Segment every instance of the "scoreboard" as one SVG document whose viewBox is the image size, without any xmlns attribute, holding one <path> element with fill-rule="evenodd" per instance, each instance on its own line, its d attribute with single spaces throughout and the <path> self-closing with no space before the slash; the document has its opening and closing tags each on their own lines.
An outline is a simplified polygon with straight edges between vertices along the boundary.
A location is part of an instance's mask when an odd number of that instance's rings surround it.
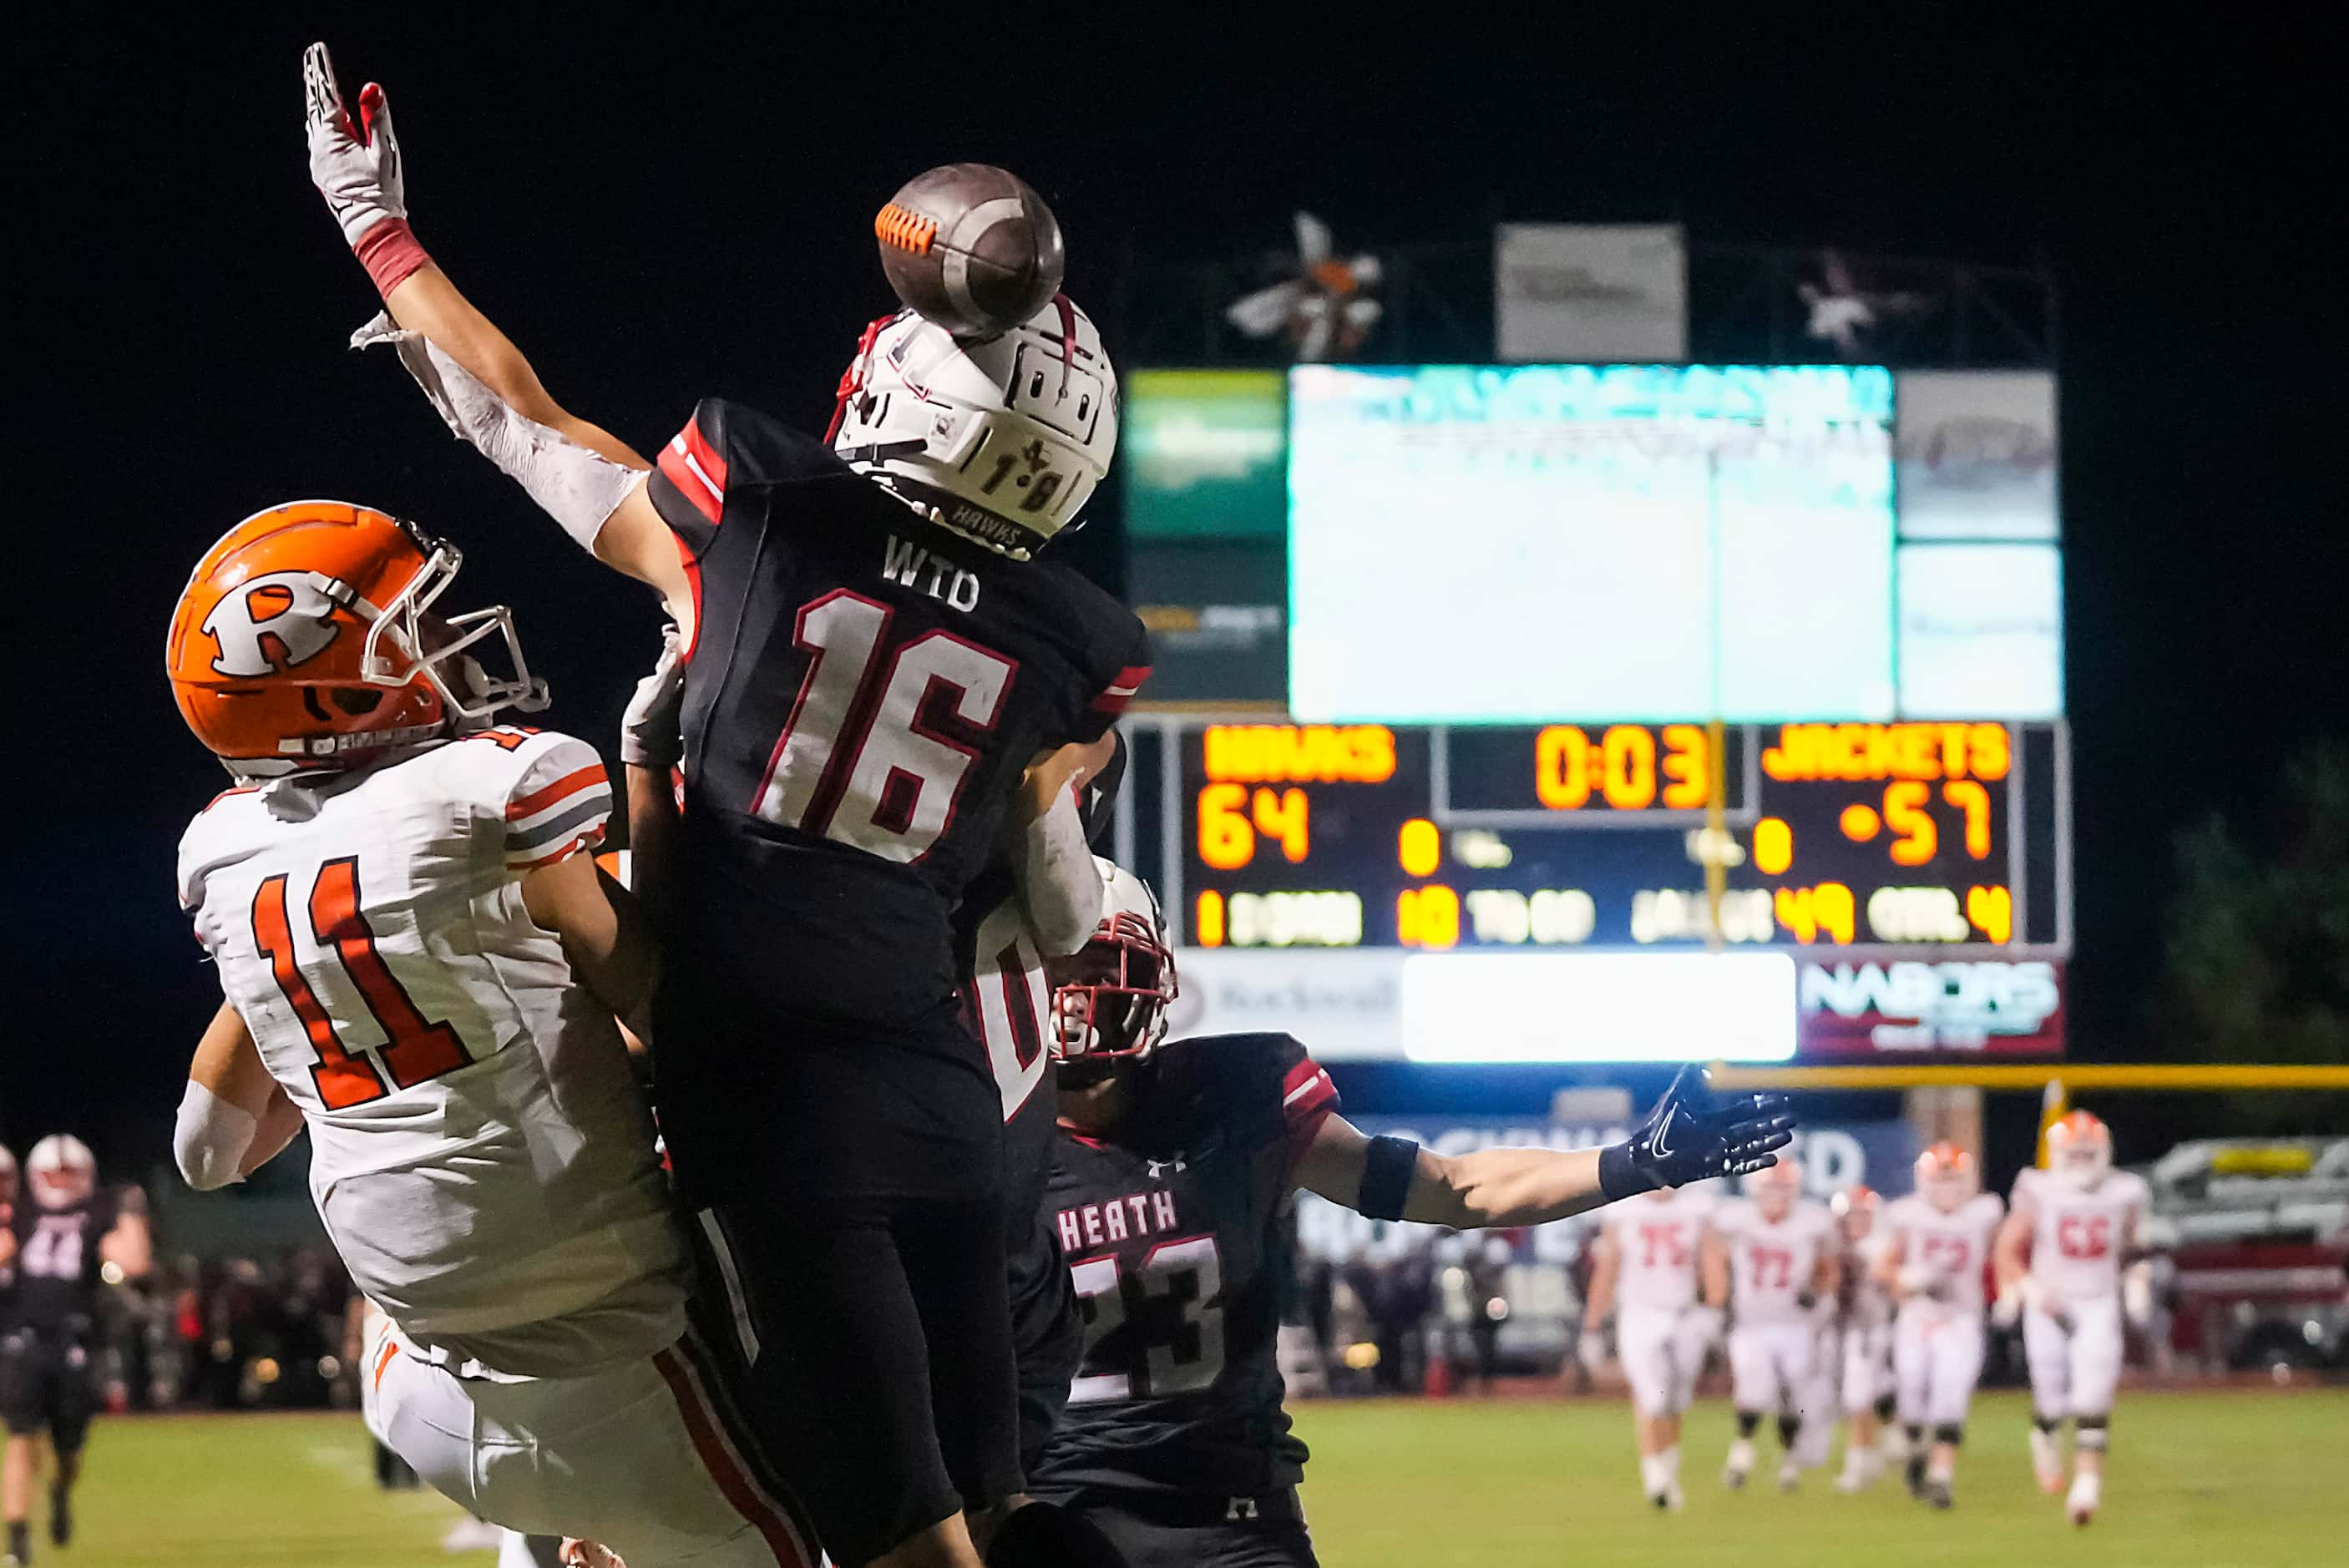
<svg viewBox="0 0 2349 1568">
<path fill-rule="evenodd" d="M 2062 957 L 2071 945 L 2068 738 L 2064 722 L 1954 721 L 1746 724 L 1726 727 L 1718 756 L 1703 725 L 1638 722 L 1472 727 L 1271 723 L 1150 715 L 1127 721 L 1137 765 L 1122 808 L 1120 854 L 1155 880 L 1177 944 L 1202 949 L 1688 949 L 1706 944 L 1713 915 L 1704 880 L 1708 801 L 1719 774 L 1727 842 L 1709 847 L 1728 862 L 1718 934 L 1728 946 L 1903 951 L 1938 959 Z"/>
</svg>

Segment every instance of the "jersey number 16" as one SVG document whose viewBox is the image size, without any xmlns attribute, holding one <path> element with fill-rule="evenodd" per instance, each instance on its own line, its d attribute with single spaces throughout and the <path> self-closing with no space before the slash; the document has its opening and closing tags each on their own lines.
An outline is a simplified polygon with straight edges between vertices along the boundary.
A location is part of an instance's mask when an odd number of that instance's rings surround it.
<svg viewBox="0 0 2349 1568">
<path fill-rule="evenodd" d="M 935 690 L 956 718 L 981 732 L 996 726 L 1018 670 L 1015 662 L 938 628 L 891 649 L 887 635 L 895 614 L 888 606 L 842 588 L 805 605 L 796 618 L 793 644 L 810 658 L 790 717 L 777 744 L 753 810 L 761 817 L 899 862 L 918 862 L 951 825 L 976 750 L 933 729 Z"/>
</svg>

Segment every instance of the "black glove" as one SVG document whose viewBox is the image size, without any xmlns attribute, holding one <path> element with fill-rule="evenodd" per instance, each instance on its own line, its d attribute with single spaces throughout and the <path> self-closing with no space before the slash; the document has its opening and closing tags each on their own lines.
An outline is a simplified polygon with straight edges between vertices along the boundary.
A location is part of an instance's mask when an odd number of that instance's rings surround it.
<svg viewBox="0 0 2349 1568">
<path fill-rule="evenodd" d="M 1627 1141 L 1601 1149 L 1599 1166 L 1600 1189 L 1609 1202 L 1662 1187 L 1675 1187 L 1711 1178 L 1744 1175 L 1776 1163 L 1774 1152 L 1791 1142 L 1795 1119 L 1784 1095 L 1743 1093 L 1716 1102 L 1702 1068 L 1692 1065 L 1684 1068 Z"/>
</svg>

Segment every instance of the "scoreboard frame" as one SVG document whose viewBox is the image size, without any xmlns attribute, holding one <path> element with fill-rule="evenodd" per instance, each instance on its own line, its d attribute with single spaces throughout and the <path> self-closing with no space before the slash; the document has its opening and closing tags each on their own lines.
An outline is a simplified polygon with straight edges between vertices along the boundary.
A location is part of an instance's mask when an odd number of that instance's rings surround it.
<svg viewBox="0 0 2349 1568">
<path fill-rule="evenodd" d="M 1728 944 L 1731 951 L 1775 951 L 1814 959 L 1847 954 L 1853 960 L 2068 960 L 2075 943 L 2071 748 L 2068 720 L 2054 718 L 1971 720 L 2002 726 L 2010 738 L 2002 849 L 2015 941 L 1885 941 L 1866 934 L 1847 943 L 1795 941 L 1776 928 L 1768 940 Z M 1217 725 L 1357 727 L 1306 726 L 1270 706 L 1204 705 L 1198 708 L 1137 710 L 1119 721 L 1132 758 L 1138 735 L 1156 737 L 1157 886 L 1174 946 L 1194 945 L 1191 868 L 1199 843 L 1185 785 L 1185 744 Z M 1374 727 L 1428 738 L 1427 820 L 1444 834 L 1479 829 L 1500 832 L 1703 829 L 1705 807 L 1662 806 L 1564 810 L 1545 807 L 1456 806 L 1454 736 L 1458 731 L 1495 732 L 1543 727 L 1397 725 Z M 2032 793 L 2024 735 L 2033 730 L 2050 736 L 2054 919 L 2053 938 L 2033 941 L 2027 800 Z M 1797 727 L 1789 724 L 1738 723 L 1724 727 L 1733 765 L 1725 784 L 1724 826 L 1733 834 L 1749 834 L 1763 816 L 1764 756 L 1771 737 Z M 1112 830 L 1117 860 L 1132 867 L 1141 846 L 1135 793 L 1150 784 L 1136 767 L 1115 801 Z M 1562 945 L 1515 947 L 1462 940 L 1452 952 L 1687 952 L 1683 940 L 1650 944 L 1600 939 Z M 1354 948 L 1293 945 L 1290 954 L 1391 948 L 1398 944 L 1366 939 Z M 1621 727 L 1664 730 L 1663 722 L 1626 720 Z M 1584 726 L 1594 734 L 1617 727 Z"/>
</svg>

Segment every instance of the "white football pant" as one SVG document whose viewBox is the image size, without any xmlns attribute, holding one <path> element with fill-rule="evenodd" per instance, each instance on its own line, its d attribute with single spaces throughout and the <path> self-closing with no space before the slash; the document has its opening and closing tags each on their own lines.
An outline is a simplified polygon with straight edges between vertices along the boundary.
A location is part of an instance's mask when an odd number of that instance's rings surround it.
<svg viewBox="0 0 2349 1568">
<path fill-rule="evenodd" d="M 2122 1364 L 2124 1344 L 2120 1300 L 2116 1294 L 2064 1303 L 2069 1329 L 2053 1315 L 2033 1308 L 2023 1316 L 2024 1344 L 2036 1414 L 2045 1418 L 2106 1416 L 2112 1410 Z"/>
<path fill-rule="evenodd" d="M 814 1536 L 781 1506 L 745 1457 L 715 1398 L 712 1367 L 689 1336 L 647 1360 L 583 1377 L 505 1382 L 460 1377 L 409 1352 L 387 1319 L 373 1326 L 363 1377 L 373 1386 L 369 1425 L 429 1483 L 460 1506 L 514 1532 L 595 1540 L 619 1553 L 634 1568 L 690 1563 L 695 1568 L 816 1568 Z"/>
<path fill-rule="evenodd" d="M 1802 1402 L 1809 1393 L 1816 1359 L 1817 1333 L 1814 1325 L 1805 1318 L 1793 1321 L 1742 1325 L 1729 1332 L 1728 1351 L 1733 1377 L 1734 1406 L 1740 1410 L 1803 1415 Z"/>
<path fill-rule="evenodd" d="M 1841 1398 L 1843 1410 L 1850 1416 L 1870 1411 L 1878 1400 L 1894 1390 L 1892 1366 L 1892 1330 L 1888 1324 L 1865 1328 L 1847 1327 L 1843 1335 L 1843 1347 Z"/>
<path fill-rule="evenodd" d="M 1905 1309 L 1897 1319 L 1894 1334 L 1894 1363 L 1899 1418 L 1906 1424 L 1940 1427 L 1963 1423 L 1985 1357 L 1982 1320 L 1973 1314 L 1950 1314 L 1930 1306 Z"/>
<path fill-rule="evenodd" d="M 1638 1414 L 1651 1418 L 1682 1413 L 1689 1407 L 1707 1348 L 1702 1313 L 1626 1305 L 1617 1313 L 1617 1352 Z"/>
</svg>

